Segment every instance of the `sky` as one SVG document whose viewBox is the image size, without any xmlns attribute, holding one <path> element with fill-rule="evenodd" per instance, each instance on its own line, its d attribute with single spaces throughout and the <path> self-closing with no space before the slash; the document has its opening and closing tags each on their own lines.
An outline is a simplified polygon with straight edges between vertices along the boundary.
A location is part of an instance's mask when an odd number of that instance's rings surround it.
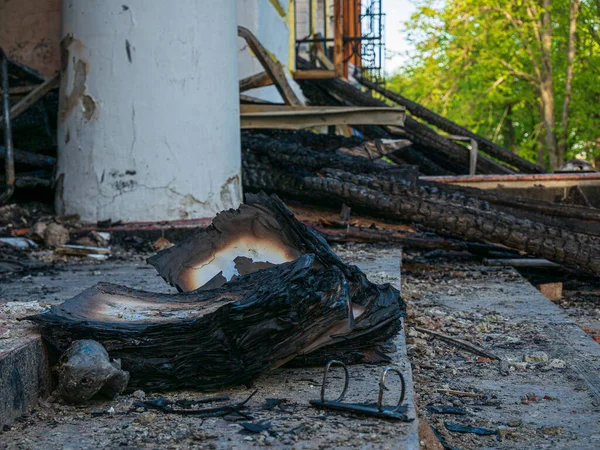
<svg viewBox="0 0 600 450">
<path fill-rule="evenodd" d="M 385 64 L 386 72 L 391 73 L 401 67 L 407 59 L 407 54 L 411 49 L 406 39 L 406 34 L 402 31 L 404 27 L 402 23 L 409 19 L 411 15 L 416 9 L 414 5 L 415 0 L 382 0 L 382 9 L 386 16 L 385 29 L 386 51 L 388 58 Z"/>
</svg>

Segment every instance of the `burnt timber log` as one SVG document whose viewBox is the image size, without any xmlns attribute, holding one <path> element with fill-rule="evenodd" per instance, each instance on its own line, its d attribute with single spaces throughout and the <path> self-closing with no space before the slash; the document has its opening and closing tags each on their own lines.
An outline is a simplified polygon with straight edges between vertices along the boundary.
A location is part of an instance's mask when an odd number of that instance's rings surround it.
<svg viewBox="0 0 600 450">
<path fill-rule="evenodd" d="M 469 162 L 469 153 L 468 149 L 436 133 L 433 129 L 407 115 L 403 126 L 404 133 L 400 136 L 408 139 L 424 153 L 429 157 L 435 152 L 440 153 L 459 167 L 464 168 L 463 172 L 468 174 Z M 308 85 L 315 85 L 328 93 L 332 94 L 340 101 L 359 106 L 389 106 L 384 102 L 372 97 L 346 82 L 339 79 L 302 81 L 301 85 L 306 96 L 315 104 L 321 104 L 325 96 L 318 96 L 314 94 L 314 89 L 303 89 Z M 506 174 L 515 173 L 515 171 L 480 154 L 477 161 L 477 173 L 486 174 Z M 397 135 L 388 131 L 387 137 Z M 428 151 L 430 148 L 433 152 Z"/>
<path fill-rule="evenodd" d="M 243 145 L 244 170 L 243 175 L 245 188 L 249 190 L 265 190 L 296 199 L 339 205 L 344 204 L 378 217 L 419 224 L 440 235 L 463 240 L 497 244 L 563 264 L 577 265 L 582 269 L 596 275 L 600 274 L 600 239 L 583 233 L 574 232 L 565 227 L 556 227 L 503 212 L 488 202 L 456 192 L 447 192 L 441 187 L 423 186 L 382 171 L 378 172 L 374 170 L 369 173 L 355 173 L 339 168 L 329 168 L 337 164 L 326 164 L 317 169 L 318 164 L 306 164 L 314 152 L 304 148 L 301 159 L 295 164 L 292 150 L 285 160 L 285 164 L 280 163 L 287 148 L 281 146 L 277 152 L 261 150 L 255 138 L 252 145 Z M 339 158 L 338 154 L 327 154 L 330 159 Z"/>
<path fill-rule="evenodd" d="M 563 228 L 573 231 L 600 237 L 600 211 L 596 208 L 565 204 L 555 203 L 516 196 L 493 190 L 487 190 L 464 186 L 431 182 L 425 182 L 420 179 L 420 184 L 434 186 L 449 193 L 457 193 L 469 197 L 475 197 L 488 202 L 501 211 L 520 217 L 543 223 L 550 226 Z"/>
<path fill-rule="evenodd" d="M 44 337 L 60 350 L 65 350 L 73 340 L 92 339 L 102 343 L 112 358 L 119 358 L 124 369 L 130 372 L 130 389 L 162 390 L 185 387 L 201 390 L 212 390 L 235 384 L 249 383 L 260 374 L 284 364 L 339 322 L 348 320 L 349 290 L 342 273 L 335 267 L 325 268 L 314 264 L 314 255 L 304 255 L 294 261 L 245 275 L 217 289 L 171 295 L 144 292 L 106 283 L 99 284 L 45 313 L 28 318 L 40 325 Z"/>
<path fill-rule="evenodd" d="M 270 265 L 292 260 L 303 254 L 313 254 L 321 267 L 336 267 L 344 275 L 349 287 L 349 307 L 351 314 L 346 320 L 338 323 L 325 335 L 313 342 L 300 352 L 295 364 L 325 364 L 328 360 L 337 358 L 347 362 L 357 362 L 366 357 L 365 352 L 377 352 L 377 346 L 398 333 L 400 325 L 399 319 L 405 312 L 405 306 L 397 290 L 389 285 L 374 285 L 357 267 L 344 264 L 332 250 L 325 240 L 296 219 L 291 211 L 275 196 L 248 194 L 245 203 L 237 210 L 230 210 L 220 213 L 209 227 L 190 236 L 173 247 L 162 251 L 147 260 L 165 280 L 183 291 L 199 290 L 220 286 L 236 276 L 251 273 Z M 387 358 L 380 354 L 381 359 Z"/>
<path fill-rule="evenodd" d="M 420 104 L 404 97 L 397 93 L 390 91 L 375 83 L 360 76 L 357 80 L 366 87 L 382 95 L 392 101 L 407 108 L 411 114 L 450 134 L 463 136 L 471 138 L 477 141 L 481 150 L 486 153 L 496 158 L 517 168 L 524 173 L 545 173 L 545 170 L 541 167 L 524 159 L 481 136 L 476 134 L 465 128 L 439 115 Z"/>
</svg>

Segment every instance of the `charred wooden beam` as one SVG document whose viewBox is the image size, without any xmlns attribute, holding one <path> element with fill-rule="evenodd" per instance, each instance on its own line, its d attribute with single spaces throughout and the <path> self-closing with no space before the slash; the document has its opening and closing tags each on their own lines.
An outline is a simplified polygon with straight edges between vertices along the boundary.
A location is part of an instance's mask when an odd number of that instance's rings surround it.
<svg viewBox="0 0 600 450">
<path fill-rule="evenodd" d="M 239 81 L 239 91 L 242 92 L 252 89 L 272 85 L 273 81 L 267 73 L 263 71 L 259 73 L 245 78 Z"/>
<path fill-rule="evenodd" d="M 376 124 L 401 126 L 404 122 L 405 112 L 404 108 L 356 107 L 310 107 L 304 106 L 298 107 L 274 105 L 253 105 L 241 104 L 241 129 L 256 128 L 298 129 L 318 126 L 341 125 L 353 125 L 357 124 L 370 125 Z"/>
<path fill-rule="evenodd" d="M 480 149 L 486 153 L 519 169 L 525 173 L 545 173 L 543 168 L 524 159 L 481 136 L 476 134 L 465 128 L 439 115 L 420 104 L 404 97 L 397 93 L 390 91 L 375 83 L 360 76 L 357 80 L 366 87 L 380 94 L 398 104 L 407 108 L 410 112 L 414 116 L 424 120 L 444 131 L 451 134 L 466 136 L 478 142 Z"/>
<path fill-rule="evenodd" d="M 374 172 L 357 174 L 341 169 L 322 168 L 311 173 L 280 165 L 276 161 L 244 156 L 246 163 L 243 174 L 246 190 L 264 190 L 303 200 L 344 203 L 354 208 L 385 218 L 421 224 L 441 235 L 464 240 L 498 244 L 560 263 L 580 266 L 584 271 L 600 275 L 600 240 L 587 234 L 574 232 L 568 229 L 555 227 L 502 212 L 486 201 L 456 193 L 449 193 L 437 187 L 421 186 Z"/>
<path fill-rule="evenodd" d="M 420 146 L 422 151 L 426 149 L 432 149 L 443 154 L 457 164 L 464 168 L 463 173 L 469 173 L 470 152 L 465 147 L 445 138 L 426 125 L 419 122 L 407 115 L 404 124 L 405 135 L 398 137 L 405 137 L 415 144 Z M 337 98 L 350 104 L 364 106 L 389 106 L 384 102 L 374 98 L 346 82 L 340 79 L 332 79 L 328 80 L 314 80 L 301 82 L 302 87 L 309 85 L 317 85 L 326 91 L 334 94 Z M 515 172 L 513 170 L 482 155 L 477 160 L 477 172 L 482 173 L 507 174 Z M 307 89 L 304 94 L 312 101 L 320 104 L 318 98 L 311 94 L 314 90 Z M 299 59 L 299 65 L 304 64 Z"/>
<path fill-rule="evenodd" d="M 500 211 L 555 227 L 563 228 L 573 231 L 600 237 L 600 212 L 597 208 L 547 202 L 542 200 L 535 200 L 517 195 L 513 195 L 502 192 L 491 190 L 478 189 L 474 187 L 424 181 L 420 178 L 419 183 L 425 185 L 434 186 L 449 193 L 456 193 L 466 196 L 474 197 L 488 202 Z"/>
<path fill-rule="evenodd" d="M 238 25 L 238 36 L 245 40 L 255 56 L 261 64 L 279 92 L 286 104 L 293 106 L 300 106 L 302 103 L 293 91 L 287 80 L 281 63 L 275 60 L 271 56 L 251 31 L 244 27 Z"/>
</svg>

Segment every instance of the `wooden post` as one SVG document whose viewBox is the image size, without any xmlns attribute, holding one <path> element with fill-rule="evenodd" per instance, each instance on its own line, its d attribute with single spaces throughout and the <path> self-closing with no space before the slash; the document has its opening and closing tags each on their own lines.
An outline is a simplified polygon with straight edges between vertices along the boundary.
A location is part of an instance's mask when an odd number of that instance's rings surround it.
<svg viewBox="0 0 600 450">
<path fill-rule="evenodd" d="M 343 77 L 343 21 L 342 0 L 334 0 L 334 43 L 333 56 L 336 73 L 338 77 Z"/>
</svg>

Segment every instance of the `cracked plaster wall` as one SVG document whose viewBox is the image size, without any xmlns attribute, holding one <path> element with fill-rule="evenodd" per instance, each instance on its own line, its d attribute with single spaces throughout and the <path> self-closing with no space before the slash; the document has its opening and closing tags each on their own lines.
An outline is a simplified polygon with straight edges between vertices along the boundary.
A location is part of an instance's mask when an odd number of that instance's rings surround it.
<svg viewBox="0 0 600 450">
<path fill-rule="evenodd" d="M 211 217 L 220 210 L 237 206 L 241 201 L 238 73 L 235 0 L 177 0 L 177 8 L 166 8 L 162 0 L 124 0 L 120 2 L 63 0 L 62 11 L 63 23 L 61 37 L 62 69 L 59 123 L 59 151 L 56 206 L 58 214 L 79 214 L 83 222 L 95 222 L 100 220 L 151 221 Z"/>
</svg>

